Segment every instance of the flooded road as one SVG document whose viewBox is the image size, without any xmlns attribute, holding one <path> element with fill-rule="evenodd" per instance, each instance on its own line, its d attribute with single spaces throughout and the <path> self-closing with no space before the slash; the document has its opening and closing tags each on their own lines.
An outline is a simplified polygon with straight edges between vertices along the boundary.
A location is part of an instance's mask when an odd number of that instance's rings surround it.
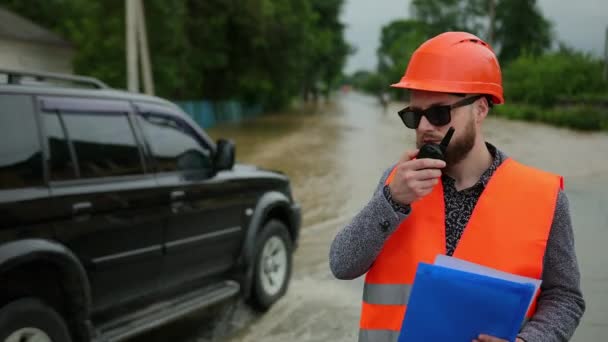
<svg viewBox="0 0 608 342">
<path fill-rule="evenodd" d="M 328 268 L 328 250 L 335 233 L 369 200 L 381 174 L 414 145 L 414 132 L 406 129 L 395 114 L 401 105 L 393 103 L 385 113 L 375 99 L 357 94 L 349 94 L 337 98 L 334 104 L 296 114 L 266 116 L 247 123 L 224 126 L 209 130 L 210 136 L 233 138 L 237 145 L 237 161 L 286 172 L 292 180 L 295 197 L 303 207 L 303 223 L 301 243 L 295 255 L 293 279 L 287 295 L 264 315 L 255 314 L 245 305 L 237 301 L 223 305 L 149 334 L 136 341 L 203 341 L 216 340 L 237 342 L 254 341 L 356 341 L 362 285 L 362 278 L 352 281 L 335 281 Z M 605 341 L 608 334 L 608 257 L 605 246 L 608 241 L 608 133 L 579 133 L 538 124 L 509 121 L 490 117 L 485 122 L 486 138 L 509 155 L 527 164 L 563 175 L 571 207 L 584 294 L 587 304 L 587 311 L 573 341 Z"/>
</svg>

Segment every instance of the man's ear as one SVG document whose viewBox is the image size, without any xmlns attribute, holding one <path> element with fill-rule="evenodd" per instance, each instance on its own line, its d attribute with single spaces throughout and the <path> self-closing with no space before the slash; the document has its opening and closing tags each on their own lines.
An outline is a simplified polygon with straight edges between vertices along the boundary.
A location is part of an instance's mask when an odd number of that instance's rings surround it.
<svg viewBox="0 0 608 342">
<path fill-rule="evenodd" d="M 486 97 L 482 97 L 477 101 L 475 103 L 475 114 L 476 120 L 479 124 L 480 123 L 486 118 L 489 113 L 490 107 L 488 100 Z"/>
</svg>

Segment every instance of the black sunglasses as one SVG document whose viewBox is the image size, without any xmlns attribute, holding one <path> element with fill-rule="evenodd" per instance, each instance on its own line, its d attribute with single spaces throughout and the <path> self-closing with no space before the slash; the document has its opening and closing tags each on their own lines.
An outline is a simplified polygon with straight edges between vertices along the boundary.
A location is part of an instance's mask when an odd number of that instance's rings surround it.
<svg viewBox="0 0 608 342">
<path fill-rule="evenodd" d="M 407 107 L 399 111 L 398 114 L 405 126 L 411 129 L 417 129 L 423 115 L 425 116 L 430 123 L 435 126 L 443 126 L 447 124 L 451 121 L 451 110 L 456 108 L 465 106 L 473 103 L 478 99 L 483 97 L 483 95 L 476 95 L 459 101 L 450 105 L 440 105 L 432 106 L 424 110 Z"/>
</svg>

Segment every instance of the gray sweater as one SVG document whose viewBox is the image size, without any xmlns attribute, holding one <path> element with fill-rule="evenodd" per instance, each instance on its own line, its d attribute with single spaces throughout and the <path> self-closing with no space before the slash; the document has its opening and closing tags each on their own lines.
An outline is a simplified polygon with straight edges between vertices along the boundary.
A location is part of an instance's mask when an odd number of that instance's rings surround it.
<svg viewBox="0 0 608 342">
<path fill-rule="evenodd" d="M 544 259 L 544 267 L 542 277 L 542 291 L 539 297 L 536 314 L 522 328 L 519 337 L 528 342 L 547 342 L 568 341 L 573 334 L 585 310 L 585 305 L 580 288 L 580 275 L 574 247 L 574 239 L 567 196 L 560 190 Z M 380 252 L 386 240 L 396 229 L 402 220 L 406 219 L 407 215 L 395 210 L 387 200 L 382 190 L 391 168 L 388 168 L 384 173 L 369 203 L 356 215 L 352 221 L 339 231 L 331 245 L 330 254 L 330 268 L 337 279 L 354 279 L 366 273 Z"/>
</svg>

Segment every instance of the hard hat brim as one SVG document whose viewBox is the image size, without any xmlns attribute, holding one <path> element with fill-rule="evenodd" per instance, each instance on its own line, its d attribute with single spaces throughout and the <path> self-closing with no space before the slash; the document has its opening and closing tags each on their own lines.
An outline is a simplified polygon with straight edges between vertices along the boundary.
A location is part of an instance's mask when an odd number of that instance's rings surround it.
<svg viewBox="0 0 608 342">
<path fill-rule="evenodd" d="M 477 82 L 454 82 L 433 80 L 423 81 L 409 80 L 404 77 L 397 83 L 391 84 L 391 87 L 406 89 L 445 93 L 479 94 L 486 94 L 491 96 L 494 104 L 500 104 L 504 103 L 504 99 L 502 95 L 502 87 L 497 84 Z"/>
</svg>

